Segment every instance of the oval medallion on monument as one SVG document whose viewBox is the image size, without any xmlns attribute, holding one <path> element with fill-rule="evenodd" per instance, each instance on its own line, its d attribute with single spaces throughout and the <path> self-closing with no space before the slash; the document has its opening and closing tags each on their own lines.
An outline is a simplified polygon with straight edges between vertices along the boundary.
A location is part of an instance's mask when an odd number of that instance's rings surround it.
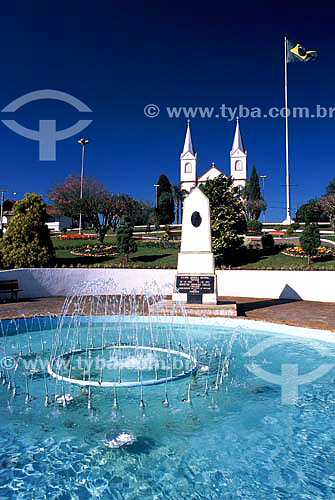
<svg viewBox="0 0 335 500">
<path fill-rule="evenodd" d="M 198 211 L 194 211 L 196 212 L 193 212 L 191 218 L 191 222 L 194 227 L 199 227 L 201 225 L 202 219 L 200 213 Z"/>
</svg>

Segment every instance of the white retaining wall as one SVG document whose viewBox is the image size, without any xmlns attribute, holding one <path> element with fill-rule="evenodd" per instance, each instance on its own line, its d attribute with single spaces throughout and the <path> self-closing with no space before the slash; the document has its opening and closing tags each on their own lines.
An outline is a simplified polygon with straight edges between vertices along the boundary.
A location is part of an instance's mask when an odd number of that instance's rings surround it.
<svg viewBox="0 0 335 500">
<path fill-rule="evenodd" d="M 221 296 L 233 296 L 263 298 L 276 298 L 297 299 L 324 302 L 335 302 L 335 271 L 301 271 L 235 270 L 230 271 L 217 271 L 218 294 Z"/>
<path fill-rule="evenodd" d="M 130 291 L 135 290 L 139 292 L 148 284 L 155 283 L 161 288 L 164 294 L 171 294 L 177 270 L 137 269 L 76 269 L 54 268 L 52 269 L 23 269 L 7 271 L 0 271 L 0 280 L 11 279 L 17 279 L 23 291 L 19 296 L 27 298 L 69 295 L 82 282 L 89 282 L 101 280 L 101 293 L 109 292 L 103 287 L 103 281 L 112 278 L 118 285 L 118 290 Z M 276 298 L 298 299 L 325 302 L 335 302 L 335 271 L 273 271 L 223 270 L 217 272 L 218 295 L 223 296 L 233 296 L 263 298 Z"/>
<path fill-rule="evenodd" d="M 113 279 L 119 287 L 118 290 L 132 291 L 133 290 L 141 291 L 148 284 L 155 283 L 163 290 L 165 294 L 171 294 L 176 270 L 138 269 L 104 269 L 62 268 L 31 268 L 6 271 L 0 271 L 0 280 L 17 279 L 19 283 L 19 287 L 23 290 L 18 296 L 28 298 L 54 296 L 62 296 L 70 294 L 82 283 L 101 281 L 101 293 L 109 292 L 104 287 L 105 280 Z"/>
</svg>

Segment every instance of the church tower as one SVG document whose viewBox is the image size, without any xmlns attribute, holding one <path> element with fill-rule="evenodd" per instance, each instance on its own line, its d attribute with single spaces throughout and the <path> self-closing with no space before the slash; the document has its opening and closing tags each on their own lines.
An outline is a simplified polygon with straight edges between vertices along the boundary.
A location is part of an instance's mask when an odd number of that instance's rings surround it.
<svg viewBox="0 0 335 500">
<path fill-rule="evenodd" d="M 196 186 L 197 182 L 197 154 L 194 150 L 192 141 L 190 125 L 190 121 L 188 120 L 186 133 L 183 151 L 180 156 L 180 189 L 190 192 L 192 188 Z"/>
<path fill-rule="evenodd" d="M 247 151 L 245 150 L 240 131 L 239 120 L 237 117 L 234 138 L 231 153 L 230 151 L 230 174 L 234 179 L 234 186 L 239 186 L 242 188 L 246 186 L 247 178 Z"/>
</svg>

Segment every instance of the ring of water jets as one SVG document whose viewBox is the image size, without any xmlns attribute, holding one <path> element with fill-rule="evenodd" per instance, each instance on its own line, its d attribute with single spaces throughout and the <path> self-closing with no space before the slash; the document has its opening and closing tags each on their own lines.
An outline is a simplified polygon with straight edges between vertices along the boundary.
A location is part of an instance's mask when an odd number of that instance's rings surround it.
<svg viewBox="0 0 335 500">
<path fill-rule="evenodd" d="M 108 388 L 135 387 L 157 385 L 179 380 L 187 377 L 195 373 L 197 368 L 197 361 L 195 357 L 190 354 L 175 350 L 150 346 L 119 345 L 109 346 L 76 350 L 71 351 L 55 358 L 48 366 L 48 374 L 61 381 L 67 382 L 75 385 Z M 122 381 L 122 379 L 115 381 L 105 381 L 101 380 L 97 381 L 87 378 L 80 379 L 67 377 L 53 370 L 53 366 L 62 365 L 62 361 L 71 358 L 79 354 L 87 354 L 89 359 L 91 353 L 99 351 L 102 352 L 112 350 L 117 353 L 120 350 L 134 350 L 135 354 L 140 351 L 148 351 L 151 353 L 158 352 L 162 354 L 166 354 L 170 359 L 173 355 L 186 360 L 191 367 L 189 370 L 185 370 L 173 376 L 172 367 L 170 368 L 171 376 L 158 377 L 143 381 L 139 375 L 136 381 Z M 91 377 L 88 371 L 87 377 Z"/>
<path fill-rule="evenodd" d="M 163 292 L 153 284 L 137 293 L 119 293 L 113 281 L 100 282 L 84 284 L 70 297 L 66 299 L 63 309 L 47 370 L 49 375 L 63 384 L 67 383 L 85 387 L 90 391 L 91 387 L 108 388 L 122 388 L 150 386 L 170 383 L 190 376 L 196 373 L 197 367 L 196 353 L 185 330 L 175 331 L 172 321 L 166 321 L 166 316 L 185 314 L 178 305 L 172 311 L 164 306 Z M 176 365 L 175 361 L 179 361 L 179 369 Z"/>
<path fill-rule="evenodd" d="M 144 408 L 143 388 L 147 386 L 165 385 L 163 405 L 169 406 L 168 391 L 169 384 L 193 375 L 193 380 L 188 383 L 187 396 L 182 401 L 191 403 L 191 387 L 194 380 L 205 398 L 212 391 L 218 391 L 227 379 L 233 345 L 239 333 L 237 328 L 219 345 L 215 343 L 213 347 L 197 343 L 192 334 L 192 328 L 187 328 L 187 315 L 182 304 L 167 303 L 164 297 L 170 293 L 170 289 L 159 288 L 156 283 L 151 283 L 131 293 L 123 291 L 111 280 L 99 279 L 94 282 L 78 284 L 72 295 L 65 299 L 61 315 L 58 319 L 49 316 L 27 320 L 23 314 L 22 319 L 0 322 L 0 351 L 4 355 L 2 359 L 12 361 L 15 365 L 9 366 L 0 362 L 0 385 L 5 386 L 12 397 L 24 398 L 28 406 L 43 396 L 45 406 L 57 403 L 65 407 L 73 402 L 87 400 L 87 408 L 92 408 L 92 397 L 98 396 L 99 388 L 113 390 L 113 407 L 118 407 L 118 389 L 140 388 L 139 405 Z M 132 400 L 125 389 L 122 400 Z M 175 316 L 183 316 L 183 320 L 174 321 Z M 104 361 L 95 367 L 95 361 Z M 174 390 L 173 395 L 181 394 Z"/>
</svg>

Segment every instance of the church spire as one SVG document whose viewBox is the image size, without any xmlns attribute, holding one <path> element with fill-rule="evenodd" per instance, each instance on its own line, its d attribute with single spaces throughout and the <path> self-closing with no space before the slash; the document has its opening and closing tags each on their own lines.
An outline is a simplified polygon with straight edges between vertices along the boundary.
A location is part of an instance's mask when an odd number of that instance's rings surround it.
<svg viewBox="0 0 335 500">
<path fill-rule="evenodd" d="M 193 156 L 195 153 L 193 146 L 191 133 L 190 124 L 190 120 L 188 120 L 187 123 L 187 127 L 185 139 L 184 146 L 182 154 L 189 152 L 190 152 Z"/>
<path fill-rule="evenodd" d="M 238 149 L 244 153 L 245 153 L 245 149 L 243 143 L 240 131 L 239 122 L 239 118 L 236 118 L 236 125 L 234 138 L 231 152 L 233 153 L 234 152 Z"/>
</svg>

